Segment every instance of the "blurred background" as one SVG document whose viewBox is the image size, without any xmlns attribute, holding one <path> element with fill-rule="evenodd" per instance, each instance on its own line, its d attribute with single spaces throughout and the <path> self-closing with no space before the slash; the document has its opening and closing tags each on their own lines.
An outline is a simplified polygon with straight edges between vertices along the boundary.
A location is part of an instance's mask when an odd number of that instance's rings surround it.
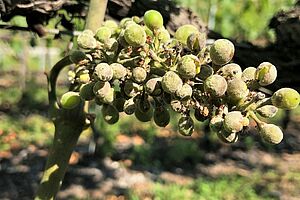
<svg viewBox="0 0 300 200">
<path fill-rule="evenodd" d="M 97 117 L 95 129 L 87 129 L 82 135 L 78 145 L 71 157 L 69 170 L 66 175 L 62 188 L 58 195 L 58 199 L 122 199 L 193 200 L 232 200 L 241 199 L 245 200 L 270 199 L 295 200 L 300 198 L 300 108 L 288 113 L 281 111 L 271 121 L 280 125 L 284 130 L 284 140 L 278 145 L 274 146 L 264 143 L 253 129 L 236 143 L 229 145 L 222 143 L 207 127 L 207 122 L 197 122 L 192 138 L 178 135 L 176 124 L 179 116 L 173 113 L 170 125 L 165 128 L 159 128 L 153 123 L 143 123 L 136 120 L 134 116 L 122 116 L 117 124 L 109 125 L 101 120 L 101 116 Z M 37 188 L 46 159 L 48 148 L 51 144 L 54 128 L 51 120 L 47 118 L 47 82 L 45 74 L 62 56 L 68 52 L 76 38 L 66 35 L 48 35 L 42 38 L 31 32 L 0 29 L 0 178 L 0 199 L 32 199 Z M 188 12 L 196 14 L 212 36 L 221 35 L 234 41 L 238 47 L 250 46 L 256 49 L 269 49 L 275 46 L 278 50 L 276 31 L 269 28 L 270 21 L 278 12 L 294 10 L 296 0 L 175 0 L 171 4 L 188 8 Z M 47 29 L 65 28 L 58 23 L 61 18 L 68 18 L 68 14 L 64 9 L 57 14 L 64 17 L 50 19 Z M 25 27 L 28 25 L 24 16 L 16 16 L 9 20 L 10 25 Z M 68 89 L 67 70 L 59 79 L 59 95 Z M 84 26 L 84 19 L 73 19 L 73 29 L 80 31 Z M 291 82 L 284 82 L 290 87 L 299 87 Z M 98 114 L 99 108 L 94 107 L 90 110 Z M 109 6 L 108 15 L 114 10 Z M 111 0 L 111 5 L 119 1 Z"/>
</svg>

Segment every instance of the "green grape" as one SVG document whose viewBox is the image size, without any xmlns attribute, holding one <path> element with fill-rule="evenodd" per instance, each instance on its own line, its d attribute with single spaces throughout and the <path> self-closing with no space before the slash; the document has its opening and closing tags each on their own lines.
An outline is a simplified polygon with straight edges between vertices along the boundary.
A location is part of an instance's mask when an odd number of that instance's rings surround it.
<svg viewBox="0 0 300 200">
<path fill-rule="evenodd" d="M 92 49 L 96 48 L 97 44 L 97 42 L 95 38 L 94 37 L 93 32 L 89 30 L 86 30 L 84 31 L 78 36 L 77 41 L 79 47 L 86 49 Z"/>
<path fill-rule="evenodd" d="M 152 108 L 150 101 L 146 98 L 142 98 L 144 99 L 138 99 L 137 103 L 137 107 L 141 112 L 145 112 L 150 111 L 148 110 Z"/>
<path fill-rule="evenodd" d="M 268 62 L 262 62 L 258 67 L 256 71 L 255 76 L 261 86 L 266 86 L 271 84 L 276 80 L 277 76 L 277 70 L 275 66 Z"/>
<path fill-rule="evenodd" d="M 262 115 L 260 116 L 267 118 L 271 118 L 275 116 L 278 110 L 278 108 L 272 105 L 266 105 L 264 106 L 263 106 L 255 110 L 260 114 L 258 115 Z"/>
<path fill-rule="evenodd" d="M 216 73 L 222 76 L 226 79 L 229 80 L 235 78 L 241 78 L 242 76 L 242 71 L 241 67 L 238 64 L 233 63 L 227 64 L 219 69 Z"/>
<path fill-rule="evenodd" d="M 199 33 L 193 33 L 188 36 L 187 40 L 187 44 L 188 48 L 192 51 L 198 52 L 204 48 L 206 44 L 206 34 L 202 32 L 197 32 Z"/>
<path fill-rule="evenodd" d="M 231 61 L 232 57 L 233 59 L 234 51 L 235 51 L 234 46 L 232 42 L 226 39 L 217 39 L 213 44 L 210 49 L 210 58 L 211 58 L 213 63 L 217 65 L 224 65 Z"/>
<path fill-rule="evenodd" d="M 77 79 L 80 83 L 84 84 L 89 82 L 90 81 L 90 77 L 89 72 L 88 70 L 85 70 L 80 72 L 76 75 L 78 75 L 78 79 Z"/>
<path fill-rule="evenodd" d="M 244 122 L 244 118 L 241 112 L 239 111 L 232 111 L 228 113 L 227 113 L 224 118 L 223 124 L 224 130 L 230 133 L 235 132 L 240 132 L 243 128 Z"/>
<path fill-rule="evenodd" d="M 194 59 L 192 55 L 186 55 L 182 57 L 180 62 L 177 68 L 178 73 L 179 73 L 182 78 L 190 79 L 195 77 L 196 75 L 196 64 Z"/>
<path fill-rule="evenodd" d="M 98 97 L 104 97 L 106 94 L 107 93 L 110 91 L 111 87 L 110 83 L 108 82 L 99 81 L 95 83 L 93 89 L 94 94 Z"/>
<path fill-rule="evenodd" d="M 98 64 L 95 68 L 95 69 L 94 73 L 97 78 L 101 81 L 110 81 L 113 77 L 113 70 L 110 65 L 109 65 L 106 63 L 102 63 Z"/>
<path fill-rule="evenodd" d="M 255 78 L 256 68 L 252 67 L 247 67 L 242 73 L 242 77 L 241 77 L 244 82 L 247 82 L 255 80 Z"/>
<path fill-rule="evenodd" d="M 147 27 L 151 30 L 155 30 L 159 29 L 163 27 L 163 18 L 162 16 L 158 11 L 154 10 L 149 10 L 145 12 L 144 17 L 144 22 Z"/>
<path fill-rule="evenodd" d="M 124 104 L 126 100 L 122 95 L 121 92 L 117 91 L 116 93 L 115 91 L 115 100 L 114 98 L 113 104 L 117 109 L 119 112 L 123 112 L 124 110 Z"/>
<path fill-rule="evenodd" d="M 87 58 L 84 52 L 83 52 L 79 50 L 75 50 L 70 53 L 70 58 L 71 62 L 74 62 L 72 63 L 77 64 L 81 61 Z"/>
<path fill-rule="evenodd" d="M 184 25 L 178 28 L 175 33 L 175 39 L 176 39 L 181 42 L 181 43 L 185 45 L 187 44 L 187 40 L 190 35 L 194 33 L 198 33 L 198 29 L 194 26 L 189 24 L 185 25 Z"/>
<path fill-rule="evenodd" d="M 158 30 L 158 36 L 157 36 L 159 40 L 163 43 L 165 43 L 170 40 L 170 33 L 164 28 L 162 28 Z"/>
<path fill-rule="evenodd" d="M 145 90 L 149 95 L 156 96 L 160 95 L 162 92 L 161 84 L 160 83 L 161 79 L 159 78 L 152 78 L 148 80 L 145 85 Z"/>
<path fill-rule="evenodd" d="M 113 63 L 109 66 L 112 68 L 113 72 L 113 79 L 124 80 L 127 74 L 127 69 L 121 64 L 117 63 Z"/>
<path fill-rule="evenodd" d="M 157 126 L 161 127 L 165 127 L 169 124 L 170 120 L 170 114 L 166 107 L 162 106 L 159 106 L 155 108 L 153 116 L 154 121 Z"/>
<path fill-rule="evenodd" d="M 80 93 L 79 91 L 80 97 L 84 100 L 89 101 L 93 99 L 94 99 L 95 95 L 93 91 L 93 88 L 95 84 L 94 82 L 89 82 L 91 83 L 87 83 L 81 86 L 80 89 Z"/>
<path fill-rule="evenodd" d="M 81 101 L 81 100 L 80 96 L 78 92 L 69 91 L 69 92 L 64 93 L 61 98 L 60 101 L 60 105 L 61 103 L 62 108 L 67 109 L 72 109 L 76 107 Z"/>
<path fill-rule="evenodd" d="M 279 127 L 273 124 L 267 124 L 265 123 L 259 126 L 259 133 L 260 135 L 264 140 L 265 141 L 271 144 L 278 144 L 282 141 L 283 137 L 283 133 Z"/>
<path fill-rule="evenodd" d="M 289 88 L 281 88 L 272 95 L 271 100 L 273 105 L 279 108 L 287 110 L 291 110 L 296 108 L 299 104 L 300 100 L 300 96 L 298 92 L 296 90 Z"/>
<path fill-rule="evenodd" d="M 180 134 L 184 136 L 191 136 L 193 132 L 194 128 L 194 123 L 191 117 L 189 116 L 184 116 L 180 118 L 178 122 L 178 129 Z"/>
<path fill-rule="evenodd" d="M 146 34 L 144 30 L 140 25 L 135 24 L 131 24 L 127 26 L 124 33 L 124 37 L 125 39 L 128 44 L 134 47 L 143 46 L 145 44 L 146 40 Z"/>
<path fill-rule="evenodd" d="M 214 96 L 219 97 L 224 95 L 227 89 L 227 83 L 224 77 L 223 77 L 219 75 L 214 74 L 206 79 L 204 83 L 204 90 L 208 93 Z"/>
<path fill-rule="evenodd" d="M 217 134 L 218 137 L 222 142 L 227 143 L 233 143 L 237 142 L 238 138 L 238 134 L 235 132 L 228 132 L 224 130 L 220 130 L 222 131 L 218 131 Z"/>
<path fill-rule="evenodd" d="M 146 26 L 143 26 L 143 27 L 145 31 L 146 35 L 152 38 L 154 37 L 154 35 L 152 31 Z"/>
<path fill-rule="evenodd" d="M 142 110 L 138 107 L 140 106 L 137 106 L 134 113 L 135 113 L 135 117 L 140 121 L 143 122 L 147 122 L 151 121 L 151 120 L 153 116 L 153 110 L 151 106 L 151 104 L 149 108 L 150 109 L 145 110 L 145 109 Z"/>
<path fill-rule="evenodd" d="M 143 87 L 140 85 L 129 80 L 125 82 L 123 89 L 125 94 L 129 97 L 133 97 L 140 93 L 141 92 Z"/>
<path fill-rule="evenodd" d="M 193 90 L 192 92 L 192 88 L 189 84 L 185 83 L 181 88 L 182 89 L 177 90 L 176 93 L 177 97 L 180 97 L 178 98 L 182 100 L 186 100 L 190 98 L 191 98 L 192 94 Z"/>
<path fill-rule="evenodd" d="M 113 52 L 117 52 L 118 48 L 119 45 L 117 40 L 114 38 L 110 38 L 104 42 L 104 48 L 108 51 Z"/>
<path fill-rule="evenodd" d="M 122 29 L 126 28 L 126 24 L 129 22 L 131 22 L 136 23 L 134 22 L 133 22 L 131 18 L 127 17 L 126 17 L 122 19 L 119 24 L 119 27 Z"/>
<path fill-rule="evenodd" d="M 222 130 L 224 118 L 220 115 L 215 115 L 217 116 L 213 116 L 210 121 L 209 125 L 210 129 L 214 132 L 220 132 Z"/>
<path fill-rule="evenodd" d="M 114 124 L 118 122 L 119 118 L 119 113 L 117 109 L 112 105 L 108 104 L 104 104 L 102 108 L 102 114 L 104 121 L 108 123 L 109 124 Z"/>
<path fill-rule="evenodd" d="M 141 67 L 135 67 L 132 71 L 132 76 L 133 80 L 137 83 L 142 83 L 147 77 L 147 73 L 145 69 Z"/>
<path fill-rule="evenodd" d="M 200 71 L 197 75 L 197 77 L 198 77 L 203 80 L 207 79 L 209 76 L 213 75 L 214 71 L 212 67 L 208 65 L 205 64 L 200 66 Z"/>
<path fill-rule="evenodd" d="M 169 71 L 165 73 L 165 74 L 162 78 L 162 87 L 165 92 L 172 94 L 176 93 L 177 90 L 181 89 L 181 88 L 183 84 L 182 80 L 176 73 L 172 71 Z"/>
<path fill-rule="evenodd" d="M 114 33 L 117 31 L 118 27 L 118 25 L 115 21 L 111 20 L 106 20 L 105 22 L 104 20 L 103 26 L 106 27 L 110 28 L 111 32 Z"/>
<path fill-rule="evenodd" d="M 122 29 L 117 39 L 118 42 L 122 47 L 126 47 L 130 45 L 126 42 L 124 35 L 125 31 L 126 30 Z"/>
<path fill-rule="evenodd" d="M 134 100 L 134 98 L 129 98 L 131 99 L 126 100 L 124 104 L 124 108 L 123 109 L 126 114 L 129 115 L 133 114 L 135 112 L 136 106 Z"/>
<path fill-rule="evenodd" d="M 95 37 L 98 41 L 99 41 L 103 43 L 105 42 L 111 37 L 112 33 L 112 32 L 110 28 L 105 26 L 100 27 L 96 32 Z"/>
<path fill-rule="evenodd" d="M 232 103 L 235 103 L 240 100 L 246 98 L 249 93 L 249 89 L 248 91 L 247 84 L 240 78 L 235 78 L 233 79 L 228 81 L 227 94 L 229 98 Z"/>
</svg>

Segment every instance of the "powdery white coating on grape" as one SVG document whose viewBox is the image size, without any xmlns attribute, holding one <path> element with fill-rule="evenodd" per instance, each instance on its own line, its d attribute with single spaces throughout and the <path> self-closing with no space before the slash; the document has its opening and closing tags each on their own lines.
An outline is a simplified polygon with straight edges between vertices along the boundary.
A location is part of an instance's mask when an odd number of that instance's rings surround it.
<svg viewBox="0 0 300 200">
<path fill-rule="evenodd" d="M 276 80 L 277 76 L 277 71 L 276 67 L 272 64 L 268 62 L 264 62 L 260 64 L 257 69 L 256 72 L 255 76 L 261 86 L 266 86 L 271 84 Z"/>
<path fill-rule="evenodd" d="M 223 77 L 219 75 L 214 74 L 206 79 L 204 83 L 204 87 L 205 91 L 209 93 L 214 96 L 219 97 L 224 95 L 227 89 L 227 83 L 224 77 Z"/>
<path fill-rule="evenodd" d="M 224 65 L 230 62 L 233 57 L 235 50 L 234 46 L 232 42 L 226 39 L 217 39 L 213 44 L 210 49 L 210 58 L 211 58 L 213 63 L 217 65 Z"/>
<path fill-rule="evenodd" d="M 259 131 L 260 134 L 263 139 L 267 142 L 273 144 L 278 144 L 282 141 L 283 137 L 283 133 L 281 129 L 277 126 L 273 124 L 264 124 L 260 126 Z"/>
<path fill-rule="evenodd" d="M 113 70 L 110 65 L 109 65 L 106 63 L 102 63 L 98 64 L 95 68 L 95 69 L 94 73 L 99 80 L 104 81 L 110 81 L 113 77 Z"/>
<path fill-rule="evenodd" d="M 244 118 L 241 112 L 239 111 L 232 111 L 225 115 L 223 123 L 224 130 L 225 130 L 230 133 L 234 132 L 238 132 L 242 130 L 243 128 L 243 122 Z"/>
<path fill-rule="evenodd" d="M 172 71 L 167 71 L 169 72 L 166 72 L 162 79 L 162 87 L 165 92 L 173 94 L 176 93 L 177 90 L 181 89 L 181 88 L 183 84 L 182 80 L 176 73 Z"/>
<path fill-rule="evenodd" d="M 131 24 L 127 26 L 124 33 L 124 37 L 127 43 L 130 45 L 135 47 L 142 46 L 145 44 L 146 40 L 146 34 L 144 30 L 140 25 L 135 24 Z"/>
</svg>

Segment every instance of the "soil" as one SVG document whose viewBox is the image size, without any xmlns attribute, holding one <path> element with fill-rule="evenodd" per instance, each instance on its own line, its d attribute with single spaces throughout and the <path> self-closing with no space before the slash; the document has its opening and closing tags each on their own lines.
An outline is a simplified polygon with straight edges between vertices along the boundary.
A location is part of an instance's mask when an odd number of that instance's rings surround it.
<svg viewBox="0 0 300 200">
<path fill-rule="evenodd" d="M 199 145 L 203 145 L 203 149 L 205 153 L 203 158 L 191 167 L 184 162 L 179 163 L 173 167 L 157 168 L 146 167 L 135 163 L 127 156 L 126 152 L 130 145 L 139 145 L 143 144 L 143 139 L 137 136 L 130 137 L 123 135 L 119 136 L 116 146 L 118 150 L 113 156 L 102 158 L 99 156 L 88 152 L 88 144 L 80 144 L 70 159 L 70 166 L 64 180 L 61 191 L 58 194 L 57 199 L 83 199 L 87 197 L 90 199 L 124 199 L 128 189 L 133 189 L 140 193 L 146 193 L 150 185 L 155 181 L 162 181 L 166 183 L 173 183 L 181 185 L 190 184 L 195 178 L 204 177 L 217 177 L 223 175 L 237 174 L 241 176 L 251 176 L 253 172 L 258 170 L 263 171 L 274 170 L 278 173 L 283 175 L 292 171 L 300 172 L 300 136 L 299 132 L 300 128 L 300 118 L 293 118 L 289 123 L 285 132 L 285 137 L 283 142 L 279 145 L 271 149 L 264 145 L 264 143 L 258 142 L 250 149 L 245 148 L 242 141 L 233 145 L 215 144 L 212 149 L 204 137 L 192 138 L 199 141 Z M 31 145 L 24 149 L 16 149 L 11 152 L 0 152 L 0 199 L 32 199 L 37 188 L 37 183 L 39 182 L 47 154 L 46 149 Z M 287 200 L 300 199 L 300 193 L 293 183 L 282 180 L 278 180 L 280 186 L 279 191 L 273 191 L 276 198 Z M 157 141 L 160 145 L 164 144 L 168 149 L 168 141 L 174 140 L 170 137 L 157 137 Z M 159 151 L 164 151 L 164 148 L 160 148 Z M 260 141 L 259 137 L 254 139 Z"/>
</svg>

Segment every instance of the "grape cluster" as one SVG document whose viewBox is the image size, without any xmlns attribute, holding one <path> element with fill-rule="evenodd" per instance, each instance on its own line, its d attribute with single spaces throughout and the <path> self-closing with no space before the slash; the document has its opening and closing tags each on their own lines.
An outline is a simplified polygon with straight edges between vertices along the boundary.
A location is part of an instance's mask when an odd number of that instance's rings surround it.
<svg viewBox="0 0 300 200">
<path fill-rule="evenodd" d="M 124 112 L 128 115 L 133 115 L 142 122 L 154 121 L 157 126 L 164 127 L 170 123 L 170 108 L 181 115 L 178 124 L 178 131 L 185 136 L 189 136 L 193 133 L 194 123 L 191 113 L 197 121 L 209 120 L 210 129 L 216 133 L 221 140 L 228 143 L 236 142 L 240 134 L 247 128 L 250 119 L 255 120 L 258 126 L 258 131 L 262 138 L 269 143 L 276 144 L 282 140 L 283 134 L 278 126 L 261 121 L 256 115 L 266 118 L 274 117 L 279 108 L 290 110 L 298 106 L 300 99 L 298 92 L 290 88 L 282 88 L 272 95 L 261 92 L 259 88 L 272 84 L 277 76 L 276 67 L 268 62 L 261 63 L 257 68 L 249 67 L 244 70 L 237 64 L 231 62 L 234 54 L 235 48 L 232 42 L 226 39 L 219 39 L 210 45 L 206 45 L 206 34 L 201 32 L 193 25 L 184 25 L 178 28 L 173 38 L 163 26 L 163 19 L 160 13 L 154 10 L 150 10 L 145 13 L 143 18 L 136 17 L 125 18 L 118 24 L 113 21 L 108 20 L 94 33 L 89 30 L 84 30 L 77 40 L 80 50 L 76 50 L 70 53 L 70 59 L 75 65 L 75 69 L 69 72 L 69 78 L 75 89 L 64 94 L 61 99 L 61 106 L 66 109 L 72 109 L 82 101 L 93 101 L 102 107 L 103 119 L 110 124 L 116 123 L 119 119 L 119 113 Z"/>
</svg>

